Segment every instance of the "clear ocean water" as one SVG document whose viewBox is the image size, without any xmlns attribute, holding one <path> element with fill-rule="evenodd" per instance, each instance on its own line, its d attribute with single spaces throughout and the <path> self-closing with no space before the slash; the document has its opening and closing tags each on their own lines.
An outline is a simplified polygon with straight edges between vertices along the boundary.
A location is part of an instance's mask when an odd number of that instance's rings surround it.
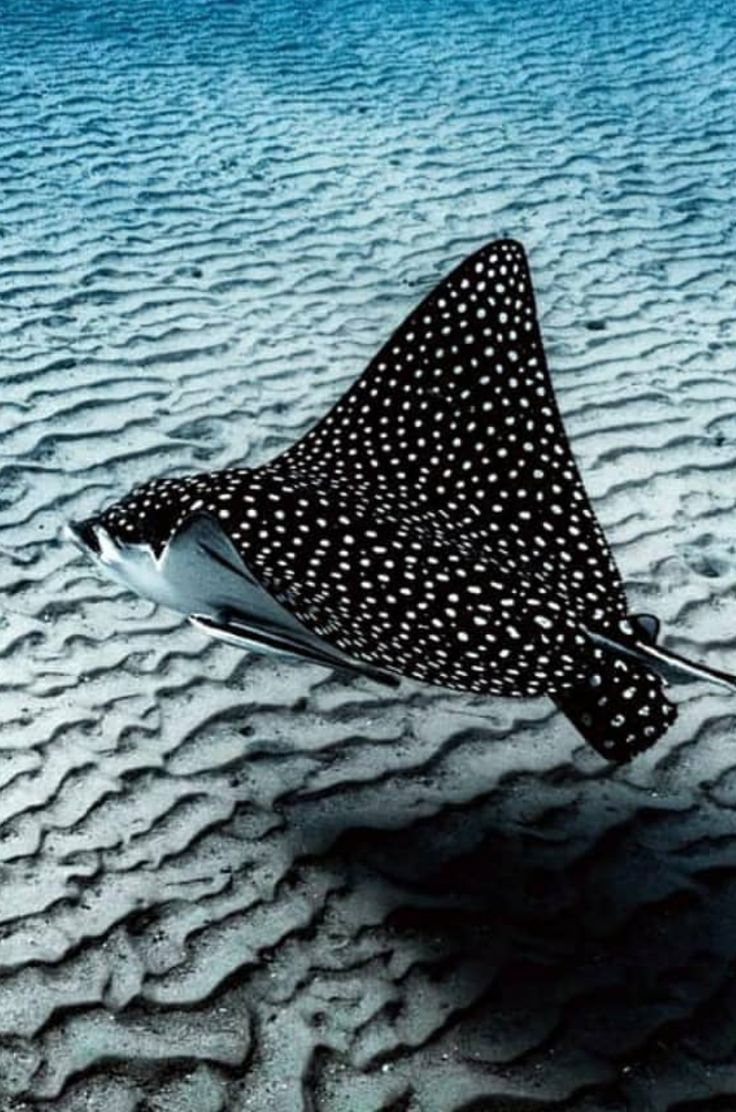
<svg viewBox="0 0 736 1112">
<path fill-rule="evenodd" d="M 321 3 L 3 0 L 0 6 L 0 659 L 0 1106 L 4 1110 L 363 1112 L 712 1110 L 736 1107 L 734 1029 L 736 774 L 733 697 L 698 683 L 677 687 L 678 724 L 656 748 L 623 769 L 604 766 L 545 700 L 487 700 L 405 683 L 397 695 L 319 668 L 243 655 L 98 579 L 61 531 L 147 477 L 265 460 L 309 427 L 346 388 L 391 330 L 452 264 L 490 238 L 512 234 L 528 248 L 554 384 L 578 461 L 626 582 L 632 608 L 659 612 L 671 648 L 736 671 L 736 328 L 736 24 L 730 3 L 532 2 Z"/>
</svg>

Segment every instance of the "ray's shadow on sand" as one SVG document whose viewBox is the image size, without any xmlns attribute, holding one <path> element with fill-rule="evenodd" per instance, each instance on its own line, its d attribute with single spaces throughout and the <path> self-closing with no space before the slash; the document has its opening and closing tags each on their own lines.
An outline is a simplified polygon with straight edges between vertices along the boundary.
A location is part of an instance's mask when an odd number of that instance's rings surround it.
<svg viewBox="0 0 736 1112">
<path fill-rule="evenodd" d="M 418 963 L 427 981 L 459 979 L 463 987 L 441 1033 L 451 1032 L 456 1046 L 496 1066 L 505 1054 L 509 1070 L 536 1056 L 552 1071 L 573 1054 L 599 1063 L 600 1083 L 579 1088 L 573 1101 L 518 1106 L 585 1110 L 677 1108 L 678 1112 L 736 1107 L 730 1085 L 719 1080 L 719 1064 L 733 1055 L 736 1025 L 736 986 L 732 974 L 736 953 L 736 816 L 698 796 L 686 803 L 656 799 L 611 818 L 603 800 L 596 810 L 596 791 L 606 778 L 579 778 L 577 799 L 569 768 L 560 774 L 560 802 L 526 823 L 504 816 L 504 799 L 534 795 L 539 783 L 532 773 L 505 781 L 501 790 L 418 821 L 392 810 L 388 798 L 382 829 L 362 825 L 358 808 L 349 828 L 338 834 L 323 858 L 344 871 L 349 888 L 369 883 L 386 895 L 385 937 L 422 955 Z M 287 823 L 299 822 L 302 806 L 297 796 L 283 808 Z M 473 1109 L 502 1107 L 472 1103 Z"/>
</svg>

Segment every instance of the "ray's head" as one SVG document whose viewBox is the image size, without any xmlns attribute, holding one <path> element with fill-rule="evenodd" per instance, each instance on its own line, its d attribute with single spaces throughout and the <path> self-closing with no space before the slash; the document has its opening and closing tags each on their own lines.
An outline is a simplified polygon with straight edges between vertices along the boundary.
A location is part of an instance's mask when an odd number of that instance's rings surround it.
<svg viewBox="0 0 736 1112">
<path fill-rule="evenodd" d="M 186 512 L 186 496 L 182 480 L 156 479 L 136 487 L 125 497 L 111 504 L 99 514 L 68 525 L 68 531 L 72 539 L 82 551 L 103 562 L 114 551 L 122 551 L 132 546 L 145 547 L 156 557 L 160 555 Z"/>
<path fill-rule="evenodd" d="M 130 494 L 109 506 L 97 515 L 68 525 L 67 531 L 70 538 L 108 578 L 149 600 L 179 611 L 187 612 L 186 600 L 163 566 L 167 547 L 181 525 L 197 508 L 198 499 L 193 496 L 199 476 L 183 479 L 156 479 L 134 488 Z"/>
<path fill-rule="evenodd" d="M 190 609 L 179 585 L 173 583 L 165 565 L 170 543 L 187 523 L 201 513 L 217 517 L 227 527 L 232 501 L 247 479 L 245 468 L 212 473 L 200 473 L 178 478 L 158 478 L 136 487 L 124 498 L 110 505 L 99 514 L 66 526 L 69 537 L 106 575 L 146 598 L 184 612 Z"/>
</svg>

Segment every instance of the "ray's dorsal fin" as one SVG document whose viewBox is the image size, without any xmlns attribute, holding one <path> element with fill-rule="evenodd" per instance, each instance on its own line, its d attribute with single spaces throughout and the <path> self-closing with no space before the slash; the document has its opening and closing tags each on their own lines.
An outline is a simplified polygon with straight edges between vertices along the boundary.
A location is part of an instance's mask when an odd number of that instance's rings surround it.
<svg viewBox="0 0 736 1112">
<path fill-rule="evenodd" d="M 527 261 L 522 245 L 513 240 L 497 240 L 469 257 L 433 290 L 384 345 L 355 384 L 313 430 L 265 468 L 326 485 L 361 484 L 441 515 L 445 527 L 552 583 L 564 603 L 591 626 L 615 625 L 628 612 L 621 580 L 585 492 L 559 414 L 545 358 Z"/>
<path fill-rule="evenodd" d="M 346 669 L 394 687 L 400 681 L 390 673 L 354 659 L 309 630 L 269 592 L 254 574 L 215 518 L 203 512 L 189 517 L 175 533 L 164 551 L 161 561 L 161 573 L 179 592 L 182 602 L 178 608 L 189 615 L 191 624 L 212 636 L 240 647 L 298 657 L 330 667 Z"/>
<path fill-rule="evenodd" d="M 660 630 L 660 620 L 654 615 L 646 613 L 631 615 L 630 620 L 634 628 L 642 640 L 651 644 L 656 644 Z"/>
</svg>

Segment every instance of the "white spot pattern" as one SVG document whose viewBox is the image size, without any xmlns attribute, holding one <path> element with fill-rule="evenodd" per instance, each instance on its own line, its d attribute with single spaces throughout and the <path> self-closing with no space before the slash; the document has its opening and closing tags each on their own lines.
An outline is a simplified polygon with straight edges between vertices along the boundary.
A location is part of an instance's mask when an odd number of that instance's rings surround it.
<svg viewBox="0 0 736 1112">
<path fill-rule="evenodd" d="M 613 665 L 584 631 L 620 631 L 628 610 L 621 580 L 584 490 L 557 407 L 546 364 L 525 253 L 515 240 L 491 242 L 448 276 L 391 337 L 352 388 L 311 432 L 277 459 L 256 470 L 236 469 L 148 483 L 102 517 L 109 530 L 129 540 L 139 536 L 160 547 L 193 511 L 214 515 L 263 584 L 312 631 L 358 660 L 438 685 L 502 695 L 553 694 L 581 731 L 607 755 L 619 756 L 650 743 L 647 727 L 660 734 L 675 713 L 661 693 L 661 680 L 645 669 L 617 658 Z M 621 676 L 624 687 L 610 709 L 605 702 Z M 566 696 L 585 689 L 584 711 Z"/>
</svg>

